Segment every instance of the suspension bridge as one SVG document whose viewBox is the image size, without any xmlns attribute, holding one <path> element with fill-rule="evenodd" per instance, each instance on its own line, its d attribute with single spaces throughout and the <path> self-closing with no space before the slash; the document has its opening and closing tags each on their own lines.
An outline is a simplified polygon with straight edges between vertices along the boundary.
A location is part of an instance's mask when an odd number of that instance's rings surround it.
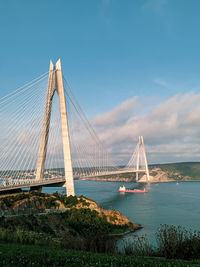
<svg viewBox="0 0 200 267">
<path fill-rule="evenodd" d="M 40 189 L 44 186 L 62 186 L 66 187 L 67 195 L 75 195 L 74 178 L 90 178 L 129 173 L 136 173 L 136 182 L 140 179 L 140 173 L 146 176 L 146 181 L 150 180 L 149 172 L 143 138 L 144 137 L 140 136 L 136 148 L 127 165 L 123 168 L 114 162 L 107 150 L 98 137 L 91 124 L 84 113 L 62 73 L 61 60 L 59 59 L 55 66 L 51 60 L 49 71 L 5 96 L 0 99 L 0 180 L 1 178 L 0 191 L 1 194 L 8 192 L 17 192 L 24 188 L 31 188 L 29 190 Z"/>
</svg>

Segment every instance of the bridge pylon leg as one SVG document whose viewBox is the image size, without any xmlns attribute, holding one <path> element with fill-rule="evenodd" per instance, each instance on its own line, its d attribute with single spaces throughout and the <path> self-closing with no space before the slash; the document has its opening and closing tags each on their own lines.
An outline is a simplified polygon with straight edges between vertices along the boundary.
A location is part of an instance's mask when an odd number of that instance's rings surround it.
<svg viewBox="0 0 200 267">
<path fill-rule="evenodd" d="M 143 136 L 141 136 L 141 142 L 143 154 L 144 161 L 146 173 L 146 181 L 149 182 L 150 181 L 149 170 L 147 160 L 145 149 L 144 144 Z"/>
<path fill-rule="evenodd" d="M 136 183 L 139 179 L 139 174 L 140 172 L 144 172 L 146 175 L 146 182 L 149 182 L 150 180 L 149 170 L 147 160 L 144 144 L 144 141 L 143 136 L 139 136 L 138 141 L 138 143 L 134 152 L 131 158 L 126 166 L 127 169 L 133 169 L 136 174 Z"/>
<path fill-rule="evenodd" d="M 140 147 L 141 143 L 140 136 L 139 137 L 138 144 L 136 148 L 136 153 L 137 157 L 136 161 L 137 159 L 136 166 L 136 183 L 139 179 L 139 171 L 140 157 Z"/>
<path fill-rule="evenodd" d="M 67 111 L 65 99 L 65 93 L 63 81 L 63 77 L 60 58 L 56 64 L 56 69 L 52 62 L 50 62 L 50 67 L 48 85 L 46 103 L 43 124 L 42 133 L 40 143 L 36 173 L 36 180 L 44 179 L 44 172 L 45 164 L 49 134 L 52 105 L 53 97 L 56 90 L 59 97 L 60 115 L 62 134 L 64 160 L 65 178 L 66 182 L 65 183 L 67 195 L 68 196 L 72 195 L 73 196 L 75 195 L 74 182 L 71 154 L 70 140 L 68 122 Z"/>
<path fill-rule="evenodd" d="M 72 164 L 71 153 L 70 140 L 68 123 L 67 108 L 66 109 L 65 95 L 62 72 L 61 63 L 60 59 L 59 59 L 56 64 L 56 71 L 57 91 L 59 96 L 60 112 L 61 124 L 62 130 L 63 148 L 64 156 L 64 160 L 65 176 L 66 182 L 65 184 L 67 192 L 67 196 L 73 195 L 71 196 L 75 196 L 74 183 L 73 173 Z"/>
<path fill-rule="evenodd" d="M 48 86 L 46 100 L 46 104 L 45 108 L 44 115 L 42 130 L 41 138 L 40 142 L 40 146 L 38 155 L 38 159 L 36 173 L 36 178 L 34 179 L 38 180 L 43 179 L 44 175 L 45 162 L 46 158 L 47 148 L 49 133 L 50 122 L 52 105 L 52 101 L 54 93 L 56 88 L 55 81 L 55 69 L 53 64 L 51 60 L 50 62 L 49 77 L 48 82 Z"/>
</svg>

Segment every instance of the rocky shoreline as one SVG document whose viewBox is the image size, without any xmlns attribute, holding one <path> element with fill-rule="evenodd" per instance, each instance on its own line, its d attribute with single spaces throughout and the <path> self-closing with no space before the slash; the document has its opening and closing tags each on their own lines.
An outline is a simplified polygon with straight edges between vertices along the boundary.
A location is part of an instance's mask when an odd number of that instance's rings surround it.
<svg viewBox="0 0 200 267">
<path fill-rule="evenodd" d="M 43 215 L 48 217 L 54 213 L 64 213 L 73 209 L 88 209 L 97 212 L 98 216 L 103 219 L 108 223 L 112 225 L 125 227 L 127 231 L 134 231 L 141 228 L 141 225 L 130 221 L 129 219 L 119 212 L 115 210 L 105 210 L 101 207 L 94 201 L 83 196 L 77 197 L 70 197 L 68 198 L 65 196 L 57 194 L 53 195 L 36 192 L 29 192 L 25 193 L 18 193 L 20 194 L 1 196 L 0 199 L 0 217 L 14 217 L 20 215 L 29 215 L 31 214 L 35 216 L 39 215 Z"/>
</svg>

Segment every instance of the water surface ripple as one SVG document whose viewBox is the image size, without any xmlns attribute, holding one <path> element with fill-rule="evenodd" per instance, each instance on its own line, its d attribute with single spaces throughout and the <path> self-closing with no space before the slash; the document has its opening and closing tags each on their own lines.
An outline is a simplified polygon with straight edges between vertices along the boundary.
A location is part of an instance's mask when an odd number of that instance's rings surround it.
<svg viewBox="0 0 200 267">
<path fill-rule="evenodd" d="M 160 224 L 165 224 L 182 225 L 190 229 L 196 230 L 200 229 L 200 182 L 180 182 L 178 183 L 174 182 L 166 183 L 146 184 L 145 187 L 149 192 L 145 194 L 127 193 L 124 194 L 118 193 L 119 186 L 123 184 L 122 182 L 117 182 L 77 180 L 75 181 L 76 195 L 83 195 L 94 200 L 104 208 L 107 209 L 114 209 L 119 211 L 129 218 L 130 220 L 141 224 L 144 228 L 136 233 L 138 235 L 146 235 L 151 239 L 153 239 L 154 233 Z M 44 188 L 44 192 L 51 193 L 57 191 L 61 192 L 63 188 Z M 131 188 L 141 186 L 134 183 L 123 183 L 128 188 Z"/>
</svg>

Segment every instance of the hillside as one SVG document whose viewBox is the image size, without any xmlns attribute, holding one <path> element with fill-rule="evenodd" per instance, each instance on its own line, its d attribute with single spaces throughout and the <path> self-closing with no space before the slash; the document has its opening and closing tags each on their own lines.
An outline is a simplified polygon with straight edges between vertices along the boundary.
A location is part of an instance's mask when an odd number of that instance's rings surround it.
<svg viewBox="0 0 200 267">
<path fill-rule="evenodd" d="M 191 180 L 200 180 L 200 162 L 181 162 L 179 163 L 157 164 L 153 165 L 150 166 L 150 174 L 152 179 L 155 180 L 161 181 L 166 180 L 186 181 Z"/>
<path fill-rule="evenodd" d="M 181 181 L 200 180 L 200 162 L 181 162 L 179 163 L 155 164 L 153 164 L 149 165 L 149 170 L 151 182 L 164 182 L 177 181 Z M 135 173 L 123 173 L 121 174 L 112 174 L 112 175 L 96 177 L 84 178 L 86 180 L 91 180 L 112 181 L 117 181 L 128 182 L 135 181 L 136 177 Z M 139 180 L 140 183 L 146 182 L 146 175 L 140 174 L 139 175 L 140 179 Z"/>
<path fill-rule="evenodd" d="M 61 247 L 79 249 L 101 252 L 109 252 L 114 251 L 115 237 L 128 231 L 134 231 L 142 227 L 138 224 L 134 223 L 117 211 L 113 210 L 105 210 L 99 206 L 96 202 L 83 196 L 77 197 L 67 196 L 56 193 L 52 195 L 31 191 L 33 192 L 22 193 L 14 195 L 4 196 L 0 196 L 0 241 L 6 241 L 27 244 L 51 245 L 54 247 Z"/>
<path fill-rule="evenodd" d="M 80 210 L 88 210 L 96 212 L 100 218 L 105 219 L 106 222 L 114 225 L 127 226 L 131 228 L 137 228 L 139 225 L 131 222 L 131 221 L 119 212 L 114 210 L 105 210 L 98 205 L 95 201 L 87 198 L 83 196 L 78 197 L 74 196 L 67 196 L 59 194 L 57 192 L 52 195 L 43 193 L 36 191 L 30 191 L 32 192 L 21 193 L 13 195 L 4 196 L 0 196 L 0 216 L 16 216 L 14 215 L 44 214 L 48 215 L 50 213 L 65 213 L 69 212 L 73 209 Z"/>
</svg>

